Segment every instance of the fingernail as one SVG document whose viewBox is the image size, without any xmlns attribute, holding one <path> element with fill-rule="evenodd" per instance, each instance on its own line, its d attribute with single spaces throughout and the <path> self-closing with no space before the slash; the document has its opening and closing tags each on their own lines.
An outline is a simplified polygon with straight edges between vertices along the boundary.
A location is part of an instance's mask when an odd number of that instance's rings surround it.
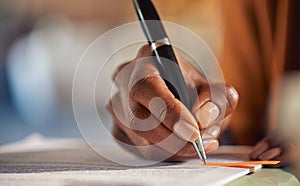
<svg viewBox="0 0 300 186">
<path fill-rule="evenodd" d="M 281 154 L 282 150 L 280 147 L 276 147 L 278 148 L 274 148 L 270 150 L 269 150 L 258 157 L 258 159 L 264 160 L 268 160 L 273 159 Z"/>
<path fill-rule="evenodd" d="M 206 152 L 208 153 L 213 151 L 217 149 L 219 145 L 218 141 L 216 140 L 203 140 L 203 144 Z"/>
<path fill-rule="evenodd" d="M 195 113 L 195 114 L 198 119 L 200 123 L 201 127 L 206 128 L 209 124 L 215 120 L 216 120 L 220 113 L 218 107 L 213 103 L 209 101 L 199 108 Z"/>
<path fill-rule="evenodd" d="M 256 151 L 263 151 L 267 149 L 268 147 L 269 149 L 269 143 L 265 140 L 263 140 L 259 142 L 255 145 L 253 150 Z"/>
<path fill-rule="evenodd" d="M 257 143 L 250 154 L 250 156 L 252 159 L 256 159 L 265 151 L 269 148 L 269 143 L 266 141 L 259 141 L 261 142 Z"/>
<path fill-rule="evenodd" d="M 173 128 L 176 135 L 177 135 L 183 139 L 187 141 L 193 142 L 194 141 L 198 138 L 199 134 L 199 131 L 193 126 L 184 120 L 180 120 L 175 124 Z"/>
<path fill-rule="evenodd" d="M 202 136 L 203 139 L 215 139 L 219 136 L 220 132 L 220 127 L 216 126 L 212 126 L 208 128 L 207 128 Z"/>
</svg>

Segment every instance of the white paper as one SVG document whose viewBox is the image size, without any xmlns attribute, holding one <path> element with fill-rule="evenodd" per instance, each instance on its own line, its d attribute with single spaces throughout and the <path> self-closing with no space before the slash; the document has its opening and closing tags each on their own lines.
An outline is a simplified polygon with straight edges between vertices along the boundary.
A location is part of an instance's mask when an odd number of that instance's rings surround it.
<svg viewBox="0 0 300 186">
<path fill-rule="evenodd" d="M 63 140 L 59 140 L 60 144 L 57 149 L 50 145 L 51 148 L 47 150 L 47 145 L 52 144 L 54 139 L 48 140 L 37 138 L 31 138 L 31 140 L 39 140 L 38 145 L 25 147 L 19 152 L 12 147 L 22 146 L 22 142 L 4 148 L 0 147 L 0 185 L 88 185 L 105 185 L 103 186 L 114 185 L 171 185 L 223 185 L 248 173 L 249 169 L 221 167 L 209 167 L 199 166 L 203 163 L 199 160 L 194 160 L 178 163 L 162 163 L 158 165 L 143 167 L 133 167 L 123 166 L 107 160 L 99 155 L 79 141 L 71 143 Z M 249 147 L 222 147 L 216 152 L 208 157 L 210 162 L 221 162 L 242 161 L 244 155 L 249 151 Z M 66 145 L 68 148 L 62 149 L 62 144 Z M 29 143 L 27 138 L 24 143 Z M 39 145 L 42 149 L 38 150 Z"/>
</svg>

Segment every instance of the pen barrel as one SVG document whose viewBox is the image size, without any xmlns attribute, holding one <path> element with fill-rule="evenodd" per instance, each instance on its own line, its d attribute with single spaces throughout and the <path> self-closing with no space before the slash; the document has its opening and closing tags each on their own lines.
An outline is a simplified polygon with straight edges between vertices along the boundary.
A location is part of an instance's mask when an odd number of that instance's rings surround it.
<svg viewBox="0 0 300 186">
<path fill-rule="evenodd" d="M 192 108 L 192 104 L 191 99 L 188 88 L 186 85 L 182 71 L 180 69 L 179 64 L 174 53 L 171 45 L 164 45 L 157 48 L 153 52 L 153 54 L 156 58 L 156 66 L 158 70 L 160 73 L 160 75 L 164 80 L 168 88 L 177 99 L 180 100 L 190 111 Z"/>
<path fill-rule="evenodd" d="M 141 24 L 143 30 L 146 36 L 149 43 L 150 44 L 167 36 L 166 32 L 161 22 L 158 14 L 154 7 L 153 3 L 149 0 L 133 0 L 134 6 Z"/>
</svg>

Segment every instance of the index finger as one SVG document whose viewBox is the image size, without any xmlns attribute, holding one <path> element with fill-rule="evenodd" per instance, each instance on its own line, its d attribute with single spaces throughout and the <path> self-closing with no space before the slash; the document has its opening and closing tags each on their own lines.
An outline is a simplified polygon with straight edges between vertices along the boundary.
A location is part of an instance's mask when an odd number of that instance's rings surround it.
<svg viewBox="0 0 300 186">
<path fill-rule="evenodd" d="M 133 70 L 130 80 L 130 97 L 137 102 L 144 106 L 170 130 L 174 132 L 180 137 L 188 141 L 195 141 L 198 137 L 199 133 L 199 129 L 196 121 L 193 116 L 187 108 L 177 99 L 174 96 L 170 91 L 164 81 L 159 75 L 159 73 L 155 67 L 153 58 L 147 58 L 147 55 L 151 54 L 150 48 L 145 47 L 142 51 L 143 53 L 138 55 L 140 59 L 135 61 L 136 63 L 135 67 Z"/>
</svg>

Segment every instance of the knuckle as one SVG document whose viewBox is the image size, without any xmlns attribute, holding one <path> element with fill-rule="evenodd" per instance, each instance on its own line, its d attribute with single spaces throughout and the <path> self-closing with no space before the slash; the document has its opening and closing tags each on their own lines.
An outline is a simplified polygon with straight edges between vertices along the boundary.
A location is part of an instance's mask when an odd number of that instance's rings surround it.
<svg viewBox="0 0 300 186">
<path fill-rule="evenodd" d="M 175 99 L 167 100 L 166 103 L 166 107 L 167 111 L 166 111 L 167 113 L 165 119 L 166 120 L 167 120 L 171 123 L 175 123 L 179 121 L 181 114 L 181 105 L 179 101 L 174 98 Z"/>
<path fill-rule="evenodd" d="M 226 85 L 226 96 L 228 100 L 228 102 L 231 108 L 232 107 L 233 109 L 236 108 L 239 98 L 239 95 L 236 89 L 231 85 Z"/>
<path fill-rule="evenodd" d="M 112 133 L 113 137 L 117 138 L 118 140 L 119 138 L 119 130 L 118 130 L 116 125 L 114 122 Z"/>
<path fill-rule="evenodd" d="M 179 152 L 177 152 L 178 155 L 183 156 L 193 156 L 197 155 L 197 154 L 194 148 L 191 143 L 187 143 Z"/>
<path fill-rule="evenodd" d="M 122 69 L 130 63 L 132 62 L 130 61 L 128 62 L 126 62 L 122 64 L 117 67 L 113 74 L 112 78 L 114 81 L 117 75 L 118 75 L 121 70 L 122 72 Z"/>
<path fill-rule="evenodd" d="M 159 73 L 155 67 L 154 63 L 151 56 L 151 58 L 144 58 L 136 60 L 135 61 L 134 69 L 132 73 L 130 75 L 129 86 L 132 87 L 137 83 L 141 81 L 146 81 L 143 83 L 147 83 L 147 79 L 148 77 L 150 81 L 152 77 L 160 77 L 159 74 Z M 152 83 L 151 81 L 148 83 Z"/>
<path fill-rule="evenodd" d="M 117 69 L 113 75 L 113 84 L 117 85 L 119 87 L 124 87 L 128 86 L 128 83 L 130 79 L 134 66 L 134 63 L 127 63 L 121 68 L 120 66 L 118 71 Z"/>
<path fill-rule="evenodd" d="M 107 104 L 106 105 L 106 109 L 111 113 L 113 113 L 112 104 L 112 100 L 109 100 Z"/>
<path fill-rule="evenodd" d="M 151 55 L 151 50 L 149 46 L 150 45 L 143 45 L 139 50 L 137 57 L 138 58 L 147 56 L 151 56 L 152 54 Z"/>
<path fill-rule="evenodd" d="M 136 124 L 136 110 L 137 109 L 133 108 L 129 110 L 128 115 L 128 119 L 129 127 L 131 127 L 131 128 L 135 126 Z"/>
<path fill-rule="evenodd" d="M 151 113 L 146 109 L 142 106 L 140 104 L 136 103 L 128 112 L 129 127 L 134 130 L 141 131 L 147 130 L 152 127 L 153 122 L 153 118 L 151 118 Z"/>
<path fill-rule="evenodd" d="M 157 77 L 152 76 L 140 78 L 136 76 L 131 80 L 130 85 L 131 89 L 130 92 L 130 96 L 135 98 L 137 97 L 141 97 L 141 96 L 146 98 L 149 97 L 150 92 L 153 93 L 155 93 L 155 84 Z"/>
<path fill-rule="evenodd" d="M 238 97 L 235 96 L 238 95 L 233 87 L 230 85 L 225 84 L 221 83 L 219 83 L 212 85 L 210 90 L 211 92 L 211 100 L 217 105 L 220 110 L 220 118 L 224 118 L 225 117 L 233 111 L 236 106 Z"/>
<path fill-rule="evenodd" d="M 117 141 L 126 142 L 128 141 L 128 138 L 124 131 L 121 129 L 119 127 L 115 122 L 113 126 L 112 134 L 115 139 L 117 139 Z"/>
<path fill-rule="evenodd" d="M 158 97 L 155 97 L 151 99 L 149 103 L 149 108 L 150 112 L 154 114 L 158 119 L 158 120 L 162 122 L 166 115 L 167 109 L 166 103 L 165 102 L 162 98 Z"/>
<path fill-rule="evenodd" d="M 167 110 L 168 110 L 166 106 L 161 106 L 158 110 L 158 117 L 159 121 L 163 121 L 166 116 L 166 114 Z"/>
</svg>

